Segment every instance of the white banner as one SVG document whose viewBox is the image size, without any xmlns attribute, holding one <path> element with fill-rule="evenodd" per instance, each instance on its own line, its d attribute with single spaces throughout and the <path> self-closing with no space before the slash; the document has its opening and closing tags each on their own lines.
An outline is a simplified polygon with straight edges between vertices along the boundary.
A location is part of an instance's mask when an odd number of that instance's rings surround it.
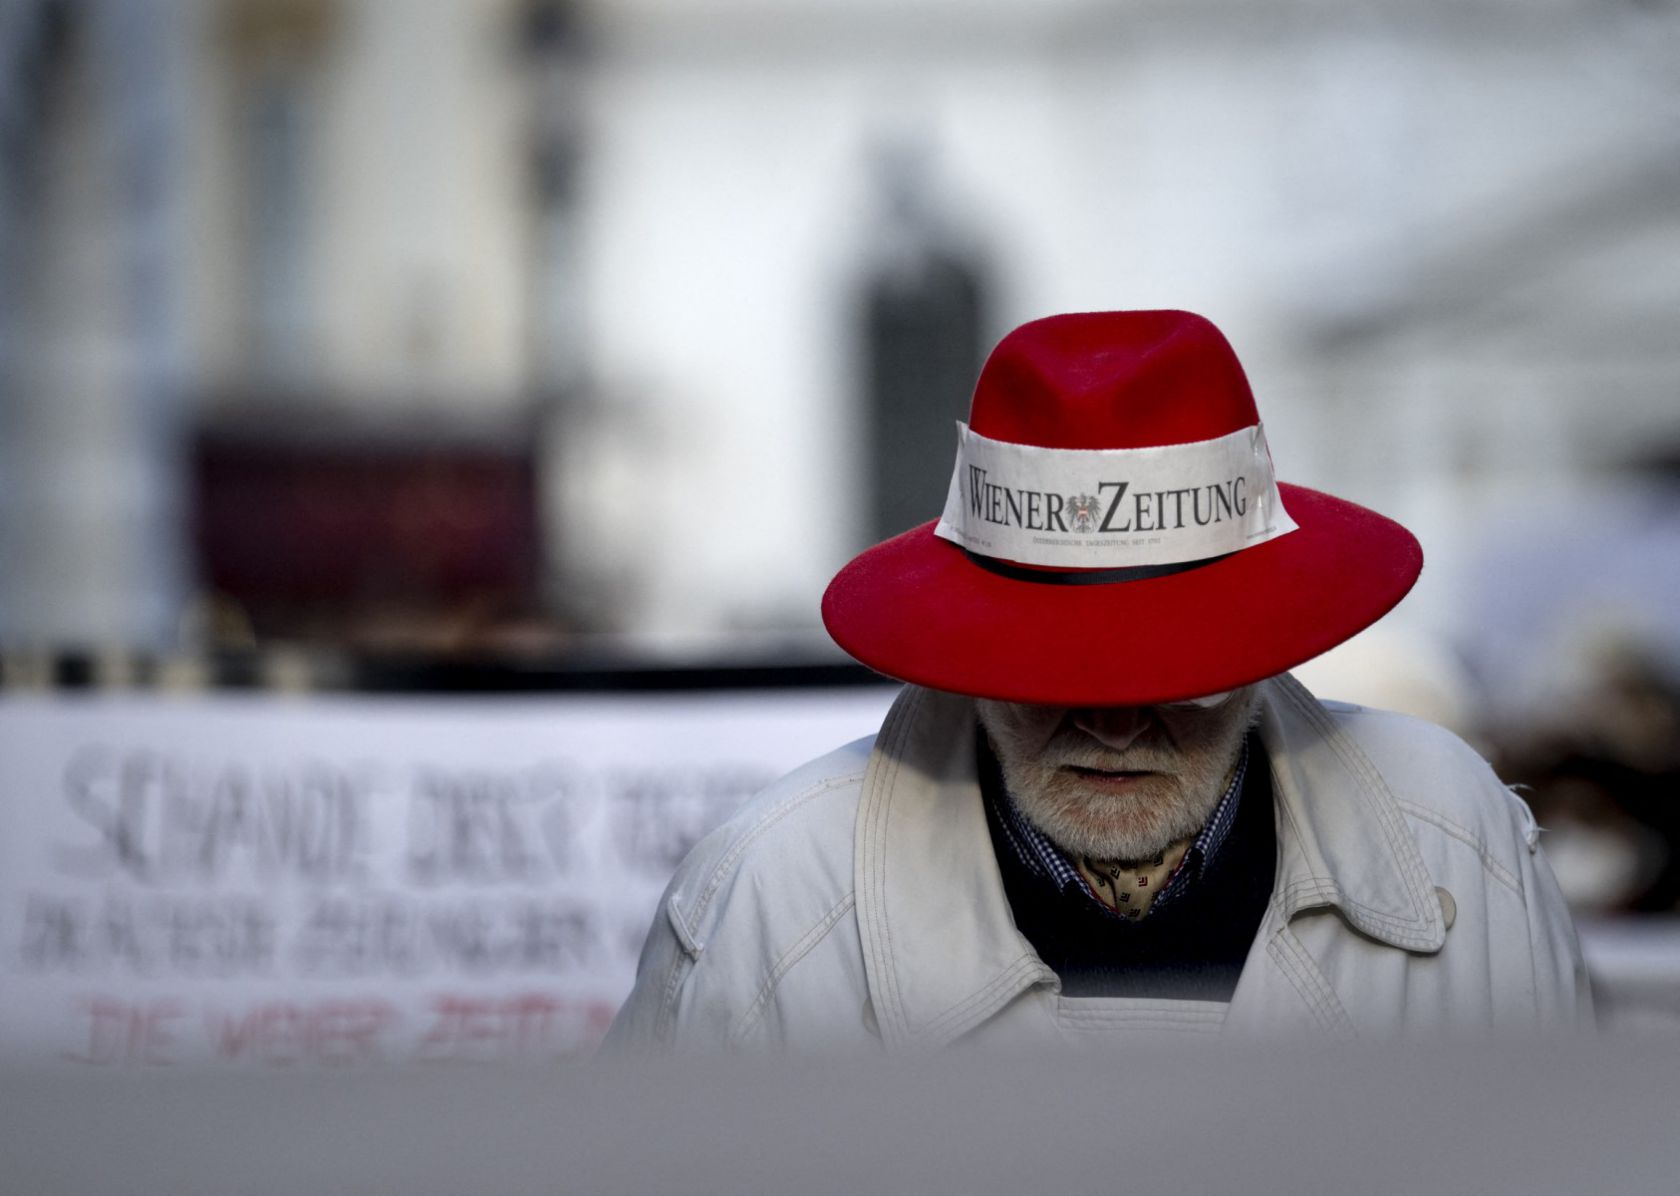
<svg viewBox="0 0 1680 1196">
<path fill-rule="evenodd" d="M 936 534 L 986 557 L 1025 564 L 1077 568 L 1121 568 L 1194 562 L 1230 553 L 1280 536 L 1296 529 L 1279 498 L 1263 430 L 1258 424 L 1221 438 L 1187 444 L 1124 450 L 1062 450 L 990 440 L 960 423 L 957 462 Z"/>
<path fill-rule="evenodd" d="M 630 987 L 641 942 L 672 869 L 695 841 L 775 775 L 878 727 L 894 691 L 884 688 L 739 694 L 450 699 L 213 697 L 201 699 L 8 697 L 0 701 L 0 1059 L 99 1069 L 219 1064 L 264 1068 L 427 1061 L 538 1059 L 590 1050 Z"/>
</svg>

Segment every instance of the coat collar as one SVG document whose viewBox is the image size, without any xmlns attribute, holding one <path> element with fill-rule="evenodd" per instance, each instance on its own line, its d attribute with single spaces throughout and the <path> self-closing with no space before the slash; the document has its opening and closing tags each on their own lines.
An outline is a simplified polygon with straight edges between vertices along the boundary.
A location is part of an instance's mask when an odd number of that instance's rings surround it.
<svg viewBox="0 0 1680 1196">
<path fill-rule="evenodd" d="M 972 699 L 909 686 L 892 706 L 878 737 L 865 773 L 855 835 L 857 909 L 870 997 L 888 1046 L 942 1045 L 980 1024 L 1029 987 L 1058 988 L 1058 980 L 1014 926 L 988 833 L 975 770 L 976 713 Z M 1429 953 L 1440 949 L 1446 933 L 1433 887 L 1397 803 L 1373 765 L 1305 689 L 1286 674 L 1263 683 L 1260 735 L 1271 761 L 1280 855 L 1272 906 L 1262 936 L 1307 908 L 1334 906 L 1359 931 L 1398 948 Z"/>
<path fill-rule="evenodd" d="M 1370 760 L 1333 720 L 1324 706 L 1286 673 L 1264 683 L 1260 734 L 1271 761 L 1278 821 L 1279 865 L 1274 900 L 1285 920 L 1307 908 L 1333 906 L 1360 932 L 1398 948 L 1423 953 L 1438 952 L 1444 943 L 1445 926 L 1433 885 L 1395 796 Z"/>
</svg>

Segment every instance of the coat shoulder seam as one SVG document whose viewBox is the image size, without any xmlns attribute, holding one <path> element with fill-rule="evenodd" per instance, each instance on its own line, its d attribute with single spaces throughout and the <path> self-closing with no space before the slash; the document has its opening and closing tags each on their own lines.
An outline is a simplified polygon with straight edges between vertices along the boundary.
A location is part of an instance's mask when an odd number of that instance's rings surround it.
<svg viewBox="0 0 1680 1196">
<path fill-rule="evenodd" d="M 788 972 L 824 941 L 833 929 L 855 906 L 855 891 L 850 891 L 813 926 L 800 936 L 771 966 L 753 1002 L 742 1014 L 728 1036 L 727 1043 L 731 1049 L 738 1047 L 750 1029 L 759 1021 Z"/>
<path fill-rule="evenodd" d="M 1409 816 L 1433 826 L 1449 837 L 1461 842 L 1475 851 L 1488 874 L 1511 890 L 1519 899 L 1524 895 L 1519 879 L 1491 853 L 1482 838 L 1441 813 L 1407 799 L 1400 799 L 1400 805 Z"/>
<path fill-rule="evenodd" d="M 714 867 L 687 917 L 691 923 L 698 923 L 706 914 L 719 889 L 750 846 L 783 819 L 812 800 L 836 789 L 860 783 L 863 773 L 856 772 L 823 779 L 779 802 L 743 831 Z"/>
</svg>

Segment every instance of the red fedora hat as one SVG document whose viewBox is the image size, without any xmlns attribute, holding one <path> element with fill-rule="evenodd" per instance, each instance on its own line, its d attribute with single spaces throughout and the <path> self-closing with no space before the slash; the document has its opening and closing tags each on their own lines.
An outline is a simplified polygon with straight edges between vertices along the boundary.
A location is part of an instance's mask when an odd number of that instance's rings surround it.
<svg viewBox="0 0 1680 1196">
<path fill-rule="evenodd" d="M 1422 569 L 1422 549 L 1405 527 L 1357 505 L 1310 489 L 1277 483 L 1245 373 L 1223 335 L 1206 319 L 1181 311 L 1057 315 L 1018 327 L 995 347 L 978 380 L 943 516 L 862 552 L 834 577 L 821 604 L 825 625 L 842 649 L 878 672 L 930 688 L 1011 701 L 1068 706 L 1139 705 L 1197 697 L 1253 683 L 1316 656 L 1379 619 L 1408 592 Z"/>
</svg>

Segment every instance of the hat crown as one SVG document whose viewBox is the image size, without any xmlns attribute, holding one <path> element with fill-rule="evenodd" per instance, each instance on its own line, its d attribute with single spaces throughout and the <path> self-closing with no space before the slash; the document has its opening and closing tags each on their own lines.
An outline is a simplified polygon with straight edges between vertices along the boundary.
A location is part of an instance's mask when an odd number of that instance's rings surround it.
<svg viewBox="0 0 1680 1196">
<path fill-rule="evenodd" d="M 1060 314 L 1028 323 L 1008 334 L 991 353 L 975 386 L 969 423 L 973 431 L 990 439 L 1057 449 L 1131 449 L 1216 439 L 1260 422 L 1246 375 L 1224 335 L 1207 319 L 1181 310 Z"/>
</svg>

